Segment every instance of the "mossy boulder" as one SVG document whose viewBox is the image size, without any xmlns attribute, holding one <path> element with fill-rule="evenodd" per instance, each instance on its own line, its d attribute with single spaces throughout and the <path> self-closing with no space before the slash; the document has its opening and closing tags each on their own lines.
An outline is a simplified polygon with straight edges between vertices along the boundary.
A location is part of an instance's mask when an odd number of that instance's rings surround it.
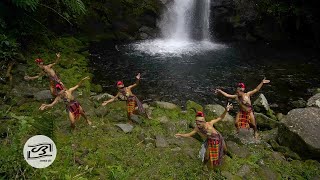
<svg viewBox="0 0 320 180">
<path fill-rule="evenodd" d="M 320 93 L 319 93 L 317 94 L 316 94 L 310 98 L 308 99 L 307 106 L 310 107 L 316 107 L 320 108 Z"/>
<path fill-rule="evenodd" d="M 301 156 L 305 158 L 311 158 L 315 159 L 320 160 L 320 132 L 318 127 L 320 127 L 320 108 L 310 107 L 308 108 L 294 109 L 290 111 L 286 117 L 281 121 L 279 128 L 279 134 L 278 139 L 280 144 L 289 147 L 296 152 Z"/>
<path fill-rule="evenodd" d="M 218 117 L 222 115 L 225 110 L 225 107 L 222 106 L 217 104 L 208 104 L 210 105 L 206 105 L 204 109 L 206 115 L 208 119 L 213 119 Z M 234 119 L 228 112 L 223 120 L 222 118 L 222 121 L 225 121 L 234 123 Z"/>
<path fill-rule="evenodd" d="M 279 123 L 279 122 L 273 119 L 272 119 L 261 113 L 254 113 L 257 125 L 257 126 L 260 130 L 262 129 L 269 130 L 277 127 Z"/>
<path fill-rule="evenodd" d="M 194 110 L 197 111 L 203 111 L 203 107 L 199 104 L 193 101 L 189 100 L 188 100 L 186 104 L 186 108 L 188 112 L 195 114 Z"/>
</svg>

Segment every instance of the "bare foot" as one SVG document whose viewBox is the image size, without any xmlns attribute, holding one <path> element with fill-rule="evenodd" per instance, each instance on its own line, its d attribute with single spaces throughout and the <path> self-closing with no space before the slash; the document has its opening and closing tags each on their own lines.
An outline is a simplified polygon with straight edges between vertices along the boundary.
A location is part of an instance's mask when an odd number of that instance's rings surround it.
<svg viewBox="0 0 320 180">
<path fill-rule="evenodd" d="M 255 139 L 258 139 L 259 137 L 259 136 L 258 132 L 255 132 L 254 135 Z"/>
<path fill-rule="evenodd" d="M 89 120 L 87 120 L 88 125 L 92 125 L 92 122 Z"/>
</svg>

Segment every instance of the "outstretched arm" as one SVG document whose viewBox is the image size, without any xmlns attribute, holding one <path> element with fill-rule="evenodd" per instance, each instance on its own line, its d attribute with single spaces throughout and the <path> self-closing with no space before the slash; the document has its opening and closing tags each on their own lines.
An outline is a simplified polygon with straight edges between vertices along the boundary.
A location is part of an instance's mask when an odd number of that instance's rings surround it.
<svg viewBox="0 0 320 180">
<path fill-rule="evenodd" d="M 216 89 L 215 92 L 216 94 L 220 93 L 224 96 L 228 98 L 235 98 L 238 96 L 236 95 L 231 95 L 225 92 L 220 89 Z"/>
<path fill-rule="evenodd" d="M 139 72 L 137 76 L 136 75 L 136 80 L 135 84 L 128 86 L 129 90 L 130 89 L 137 86 L 139 84 L 141 76 Z"/>
<path fill-rule="evenodd" d="M 262 88 L 263 84 L 269 83 L 270 81 L 271 80 L 266 80 L 266 78 L 264 78 L 261 82 L 254 90 L 250 91 L 246 94 L 251 95 L 252 95 L 256 93 L 257 92 Z"/>
<path fill-rule="evenodd" d="M 108 103 L 113 102 L 117 97 L 118 99 L 118 97 L 120 94 L 120 92 L 118 92 L 117 95 L 112 98 L 108 100 L 103 102 L 102 105 L 103 106 L 107 105 Z"/>
<path fill-rule="evenodd" d="M 56 57 L 57 57 L 55 62 L 51 64 L 47 65 L 48 67 L 52 68 L 52 66 L 53 66 L 59 62 L 61 54 L 60 56 L 60 52 L 58 53 L 56 53 Z"/>
<path fill-rule="evenodd" d="M 213 120 L 212 119 L 209 123 L 211 124 L 211 126 L 217 122 L 223 119 L 229 110 L 233 108 L 232 104 L 230 103 L 228 103 L 226 108 L 225 109 L 225 110 L 222 115 L 219 115 L 221 116 L 217 118 Z"/>
<path fill-rule="evenodd" d="M 52 107 L 59 102 L 60 98 L 60 96 L 57 96 L 54 101 L 50 104 L 42 104 L 39 109 L 40 110 L 44 110 L 50 107 Z"/>
<path fill-rule="evenodd" d="M 79 83 L 75 86 L 69 89 L 69 90 L 71 93 L 79 87 L 81 86 L 84 80 L 90 79 L 88 75 L 87 77 L 86 77 L 79 81 Z"/>
<path fill-rule="evenodd" d="M 25 76 L 24 77 L 25 80 L 32 80 L 37 79 L 44 75 L 44 73 L 42 70 L 37 76 L 33 76 L 31 77 L 27 75 Z"/>
<path fill-rule="evenodd" d="M 197 132 L 197 128 L 193 128 L 195 129 L 189 133 L 183 134 L 177 133 L 179 134 L 175 134 L 175 137 L 190 137 L 196 134 Z"/>
</svg>

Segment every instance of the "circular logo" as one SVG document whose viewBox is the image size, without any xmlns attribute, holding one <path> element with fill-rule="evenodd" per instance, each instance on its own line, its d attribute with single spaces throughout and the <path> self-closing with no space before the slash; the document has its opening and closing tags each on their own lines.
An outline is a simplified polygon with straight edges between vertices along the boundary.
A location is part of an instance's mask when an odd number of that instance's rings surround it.
<svg viewBox="0 0 320 180">
<path fill-rule="evenodd" d="M 28 164 L 35 168 L 45 168 L 51 165 L 55 159 L 56 157 L 57 151 L 55 143 L 48 137 L 43 135 L 37 135 L 27 139 L 29 140 L 25 143 L 23 151 L 24 157 Z"/>
</svg>

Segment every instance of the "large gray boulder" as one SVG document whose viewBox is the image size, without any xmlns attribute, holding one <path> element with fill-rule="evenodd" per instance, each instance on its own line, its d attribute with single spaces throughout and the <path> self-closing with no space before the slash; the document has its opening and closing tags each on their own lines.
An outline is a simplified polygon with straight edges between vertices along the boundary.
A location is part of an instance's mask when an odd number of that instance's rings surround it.
<svg viewBox="0 0 320 180">
<path fill-rule="evenodd" d="M 161 101 L 155 101 L 155 105 L 160 108 L 167 109 L 171 109 L 169 110 L 176 109 L 178 108 L 178 106 L 172 103 Z"/>
<path fill-rule="evenodd" d="M 319 129 L 320 125 L 320 108 L 308 107 L 309 108 L 292 109 L 288 114 L 281 122 L 279 129 L 278 136 L 278 140 L 280 144 L 288 147 L 299 154 L 302 158 L 310 158 L 320 160 L 320 133 Z"/>
<path fill-rule="evenodd" d="M 279 122 L 272 119 L 261 113 L 254 113 L 257 125 L 258 128 L 261 129 L 272 129 L 277 127 L 279 123 Z"/>
<path fill-rule="evenodd" d="M 253 104 L 255 111 L 260 112 L 265 112 L 269 110 L 270 108 L 269 104 L 266 98 L 263 94 L 259 94 L 259 97 L 255 100 Z"/>
<path fill-rule="evenodd" d="M 217 104 L 210 104 L 205 106 L 205 114 L 206 114 L 208 118 L 216 118 L 223 114 L 224 110 L 225 112 L 225 107 L 222 106 Z M 234 119 L 228 112 L 223 120 L 222 118 L 222 121 L 234 122 Z"/>
<path fill-rule="evenodd" d="M 45 100 L 52 99 L 53 97 L 51 94 L 50 90 L 44 90 L 34 93 L 34 96 L 36 100 L 40 101 Z"/>
<path fill-rule="evenodd" d="M 316 107 L 320 108 L 320 93 L 317 94 L 308 99 L 307 106 L 310 107 Z"/>
<path fill-rule="evenodd" d="M 277 119 L 272 109 L 271 109 L 269 104 L 266 98 L 263 94 L 259 94 L 259 97 L 253 102 L 253 106 L 255 111 L 258 112 L 265 114 L 269 117 L 273 119 Z"/>
</svg>

